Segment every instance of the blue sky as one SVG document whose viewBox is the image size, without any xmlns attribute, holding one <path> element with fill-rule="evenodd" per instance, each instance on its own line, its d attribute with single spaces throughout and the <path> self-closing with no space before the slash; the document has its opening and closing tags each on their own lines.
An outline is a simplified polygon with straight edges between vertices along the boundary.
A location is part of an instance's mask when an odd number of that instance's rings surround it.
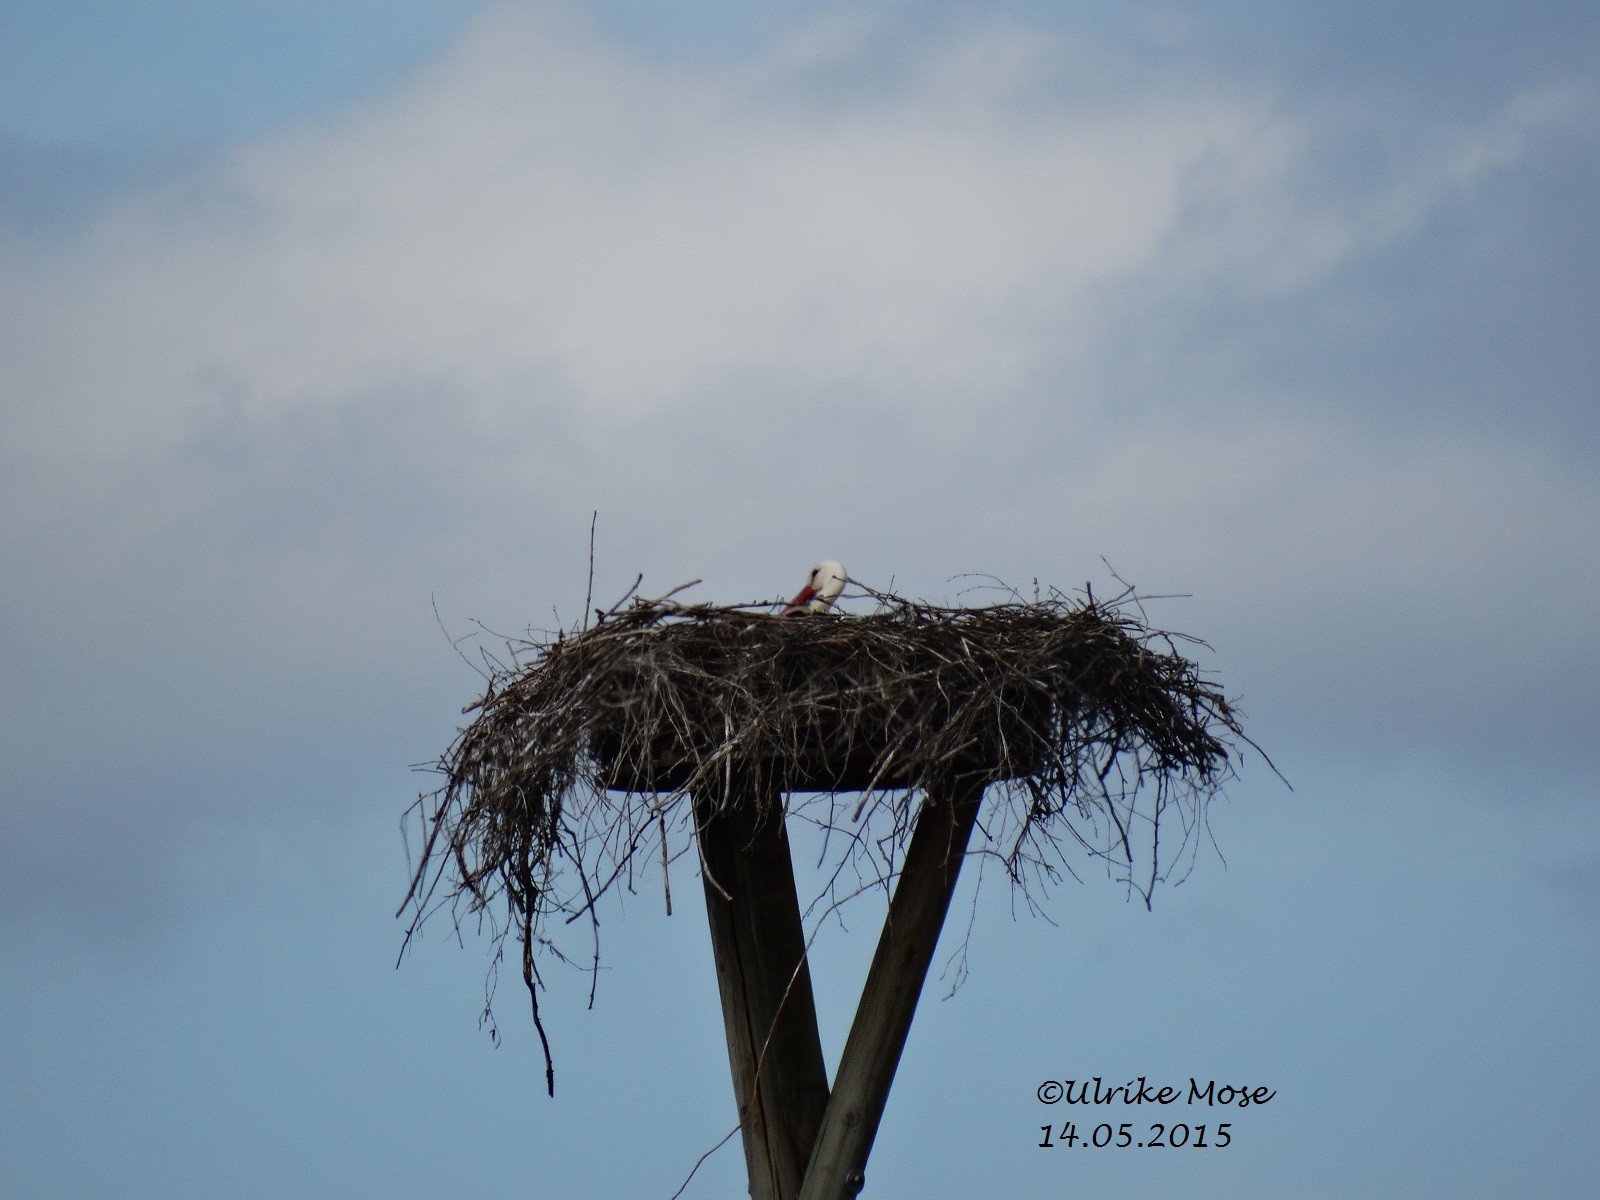
<svg viewBox="0 0 1600 1200">
<path fill-rule="evenodd" d="M 809 5 L 596 4 L 8 4 L 0 15 L 0 381 L 0 813 L 0 1192 L 25 1197 L 668 1195 L 733 1119 L 706 933 L 686 868 L 665 917 L 655 880 L 604 913 L 606 964 L 592 1013 L 580 975 L 551 979 L 558 1096 L 543 1097 L 537 1042 L 511 989 L 498 1004 L 500 1047 L 478 1028 L 488 946 L 437 927 L 395 971 L 406 864 L 397 822 L 478 686 L 438 628 L 542 629 L 581 610 L 590 512 L 600 510 L 596 594 L 702 576 L 708 600 L 777 596 L 824 555 L 871 583 L 951 599 L 968 571 L 1071 588 L 1118 573 L 1157 594 L 1156 621 L 1196 634 L 1295 792 L 1254 761 L 1211 813 L 1217 846 L 1147 911 L 1090 867 L 1052 896 L 1049 921 L 1018 917 L 993 878 L 978 888 L 968 983 L 926 995 L 869 1169 L 867 1196 L 1129 1194 L 1328 1196 L 1586 1196 L 1595 1175 L 1600 828 L 1590 757 L 1600 664 L 1600 314 L 1600 18 L 1592 5 Z M 1234 1115 L 1234 1145 L 1210 1154 L 1037 1150 L 1042 1078 L 1261 1081 L 1279 1098 Z M 869 905 L 820 937 L 814 969 L 829 1056 L 841 1045 L 877 918 Z M 740 1194 L 743 1162 L 731 1145 L 704 1166 L 687 1196 Z"/>
</svg>

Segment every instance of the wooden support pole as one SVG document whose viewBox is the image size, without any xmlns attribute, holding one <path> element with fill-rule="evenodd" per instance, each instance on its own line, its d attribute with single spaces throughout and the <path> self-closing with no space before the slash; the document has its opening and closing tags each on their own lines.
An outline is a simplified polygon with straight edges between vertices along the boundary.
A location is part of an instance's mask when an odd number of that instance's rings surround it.
<svg viewBox="0 0 1600 1200">
<path fill-rule="evenodd" d="M 752 1200 L 796 1200 L 828 1099 L 828 1088 L 781 798 L 775 791 L 750 786 L 721 806 L 707 796 L 695 795 L 694 804 L 703 864 L 705 898 Z"/>
<path fill-rule="evenodd" d="M 864 1171 L 950 902 L 983 795 L 984 780 L 968 777 L 929 791 L 923 801 L 842 1056 L 832 1092 L 799 1195 L 800 1200 L 848 1200 L 862 1190 Z"/>
</svg>

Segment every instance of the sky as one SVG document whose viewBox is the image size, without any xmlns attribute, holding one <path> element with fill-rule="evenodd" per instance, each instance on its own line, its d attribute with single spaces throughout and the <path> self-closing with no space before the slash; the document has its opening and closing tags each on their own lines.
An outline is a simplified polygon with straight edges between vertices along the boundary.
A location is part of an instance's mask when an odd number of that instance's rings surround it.
<svg viewBox="0 0 1600 1200">
<path fill-rule="evenodd" d="M 1504 1196 L 1590 1194 L 1600 1113 L 1600 797 L 1585 747 L 1600 721 L 1600 228 L 1600 11 L 1591 4 L 707 4 L 398 2 L 74 4 L 0 7 L 0 785 L 0 1192 L 20 1197 L 668 1196 L 735 1121 L 698 882 L 680 862 L 666 916 L 657 875 L 601 912 L 604 959 L 592 1011 L 583 974 L 554 972 L 543 1004 L 558 1073 L 553 1100 L 518 985 L 481 1028 L 489 943 L 435 924 L 396 967 L 408 861 L 399 823 L 481 687 L 467 650 L 581 618 L 595 518 L 595 595 L 702 580 L 691 596 L 729 602 L 786 596 L 826 556 L 866 583 L 941 602 L 982 603 L 973 575 L 1073 589 L 1136 583 L 1156 624 L 1188 632 L 1293 790 L 1255 757 L 1211 808 L 1212 845 L 1146 909 L 1088 861 L 1031 917 L 997 877 L 968 870 L 952 911 L 970 923 L 966 981 L 953 992 L 942 945 L 868 1166 L 866 1195 Z M 1041 1124 L 1101 1118 L 1039 1103 L 1040 1082 L 1093 1077 L 1267 1085 L 1271 1103 L 1230 1112 L 1232 1143 L 1205 1150 L 1039 1148 Z M 879 919 L 871 898 L 819 935 L 812 962 L 826 1054 L 836 1064 Z M 744 1164 L 732 1143 L 703 1164 L 684 1196 L 742 1195 Z M 820 887 L 813 842 L 796 832 L 800 889 Z"/>
</svg>

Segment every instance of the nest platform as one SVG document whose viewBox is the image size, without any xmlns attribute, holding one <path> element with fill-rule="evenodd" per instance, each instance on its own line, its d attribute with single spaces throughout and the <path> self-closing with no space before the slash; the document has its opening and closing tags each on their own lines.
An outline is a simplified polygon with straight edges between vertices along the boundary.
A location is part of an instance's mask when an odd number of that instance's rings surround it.
<svg viewBox="0 0 1600 1200">
<path fill-rule="evenodd" d="M 424 837 L 405 905 L 413 906 L 412 931 L 440 904 L 489 922 L 498 946 L 515 934 L 539 1036 L 539 953 L 567 961 L 552 936 L 586 914 L 599 963 L 597 903 L 658 848 L 665 873 L 675 829 L 680 853 L 694 847 L 702 876 L 752 1196 L 762 1200 L 834 1200 L 855 1194 L 968 846 L 997 857 L 1031 902 L 1076 847 L 1102 859 L 1144 898 L 1195 842 L 1207 799 L 1232 772 L 1232 752 L 1247 739 L 1224 693 L 1177 647 L 1186 639 L 1151 628 L 1131 590 L 1107 603 L 1061 596 L 952 609 L 875 593 L 876 612 L 780 617 L 765 609 L 637 600 L 612 608 L 594 626 L 512 646 L 512 662 L 495 666 L 472 719 L 437 763 L 445 783 L 416 805 Z M 821 823 L 862 877 L 894 887 L 891 905 L 834 1082 L 824 1070 L 785 819 L 813 793 L 861 793 L 854 805 L 823 804 Z M 869 838 L 865 829 L 886 812 L 891 825 Z M 1181 837 L 1160 833 L 1176 811 Z M 547 1086 L 554 1088 L 553 1063 L 545 1040 Z"/>
<path fill-rule="evenodd" d="M 1123 607 L 1058 601 L 951 610 L 902 602 L 866 616 L 813 614 L 785 619 L 748 609 L 639 603 L 584 632 L 543 645 L 532 663 L 493 680 L 474 721 L 442 764 L 451 785 L 490 809 L 538 812 L 575 784 L 627 792 L 721 791 L 731 773 L 756 773 L 782 791 L 857 791 L 910 788 L 953 774 L 1060 784 L 1079 772 L 1090 749 L 1140 752 L 1147 767 L 1208 777 L 1228 762 L 1228 734 L 1237 732 L 1225 699 L 1189 662 Z"/>
</svg>

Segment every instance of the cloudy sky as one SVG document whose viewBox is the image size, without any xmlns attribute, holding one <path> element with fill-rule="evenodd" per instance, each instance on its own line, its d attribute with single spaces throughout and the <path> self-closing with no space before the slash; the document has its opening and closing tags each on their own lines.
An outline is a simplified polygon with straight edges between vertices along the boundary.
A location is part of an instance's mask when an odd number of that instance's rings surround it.
<svg viewBox="0 0 1600 1200">
<path fill-rule="evenodd" d="M 607 957 L 593 1012 L 581 974 L 550 979 L 558 1095 L 544 1097 L 536 1037 L 509 988 L 497 1006 L 500 1046 L 479 1028 L 488 945 L 438 927 L 394 970 L 407 865 L 398 822 L 480 682 L 445 634 L 550 628 L 579 618 L 597 509 L 596 594 L 701 577 L 706 600 L 775 597 L 824 555 L 871 584 L 954 601 L 971 571 L 1071 589 L 1121 576 L 1156 594 L 1156 622 L 1192 633 L 1295 791 L 1255 759 L 1211 813 L 1216 844 L 1147 912 L 1090 865 L 1052 896 L 1048 921 L 1018 916 L 993 878 L 977 892 L 968 983 L 929 986 L 868 1172 L 867 1196 L 1141 1194 L 1326 1196 L 1586 1196 L 1599 1169 L 1600 817 L 1591 759 L 1600 679 L 1600 8 L 1587 4 L 866 4 L 335 2 L 12 3 L 0 10 L 0 777 L 0 1192 L 21 1197 L 412 1197 L 464 1194 L 667 1197 L 734 1121 L 707 937 L 688 867 L 664 915 L 657 880 L 604 912 Z M 1090 1076 L 1265 1083 L 1278 1098 L 1231 1116 L 1233 1144 L 1218 1151 L 1039 1150 L 1039 1081 Z M 814 969 L 828 1055 L 841 1047 L 877 920 L 870 906 L 820 938 Z M 742 1157 L 731 1145 L 703 1166 L 687 1197 L 742 1194 Z"/>
</svg>

